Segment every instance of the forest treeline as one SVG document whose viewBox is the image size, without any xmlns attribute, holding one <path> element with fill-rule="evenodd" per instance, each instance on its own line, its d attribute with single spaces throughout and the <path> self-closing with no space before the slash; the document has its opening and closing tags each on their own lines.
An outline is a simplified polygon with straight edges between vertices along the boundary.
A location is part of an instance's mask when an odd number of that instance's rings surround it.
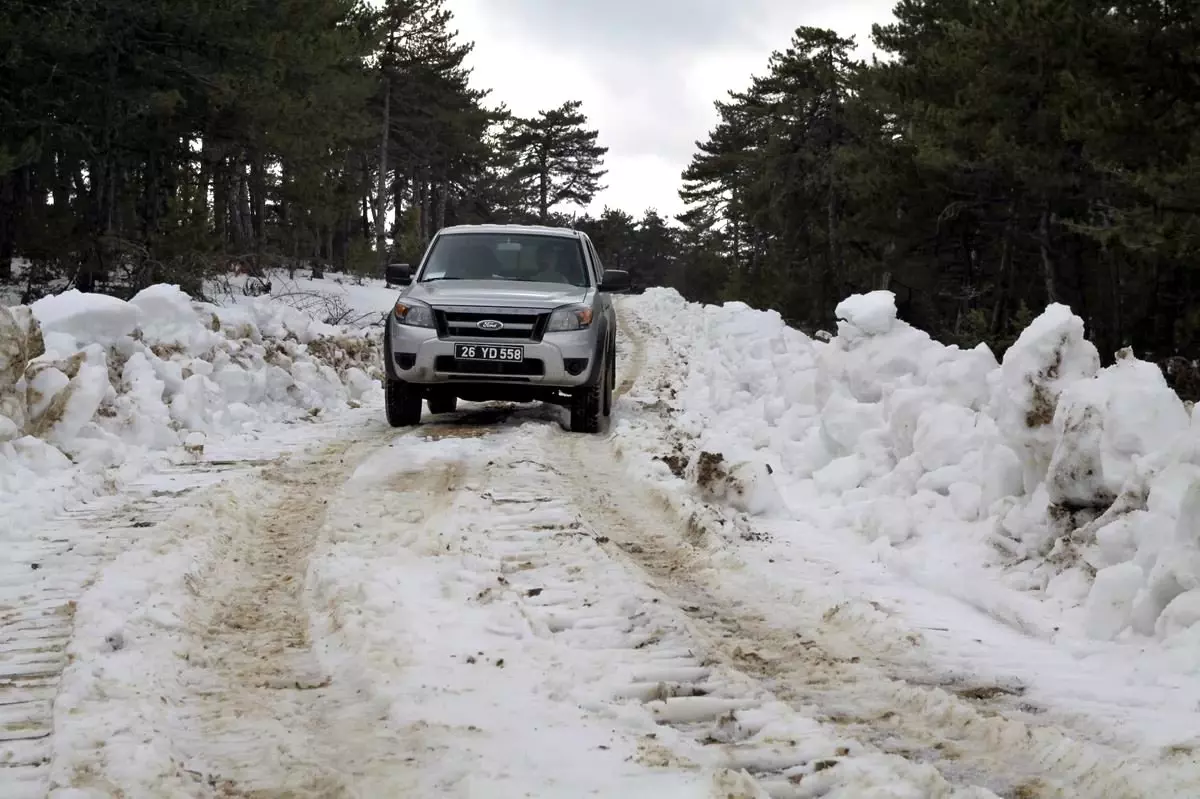
<svg viewBox="0 0 1200 799">
<path fill-rule="evenodd" d="M 1141 357 L 1194 356 L 1200 328 L 1194 261 L 1198 244 L 1200 102 L 1200 16 L 1179 0 L 1125 0 L 1099 5 L 1081 0 L 902 0 L 891 23 L 872 30 L 879 60 L 857 61 L 854 42 L 825 29 L 800 28 L 760 73 L 717 103 L 718 118 L 682 177 L 687 212 L 675 219 L 612 210 L 575 217 L 603 185 L 605 151 L 577 101 L 522 119 L 472 87 L 463 43 L 442 0 L 390 0 L 378 8 L 353 0 L 54 0 L 15 0 L 1 16 L 0 55 L 0 281 L 13 254 L 31 259 L 27 292 L 56 275 L 88 290 L 169 280 L 189 286 L 222 269 L 304 265 L 374 272 L 388 259 L 412 260 L 437 227 L 453 223 L 572 220 L 594 237 L 609 266 L 629 269 L 640 286 L 669 285 L 700 301 L 744 300 L 808 330 L 833 327 L 833 306 L 849 292 L 895 290 L 904 317 L 945 341 L 1005 347 L 1047 302 L 1064 302 L 1081 315 L 1104 356 L 1130 344 Z"/>
<path fill-rule="evenodd" d="M 739 298 L 761 307 L 773 307 L 801 326 L 829 327 L 835 302 L 847 293 L 887 287 L 895 291 L 905 317 L 944 340 L 972 344 L 983 339 L 1002 349 L 1047 302 L 1066 302 L 1080 315 L 1104 357 L 1130 344 L 1141 357 L 1195 356 L 1200 324 L 1196 262 L 1200 213 L 1200 19 L 1193 4 L 1170 0 L 1096 3 L 1079 0 L 903 0 L 892 24 L 873 27 L 873 42 L 883 54 L 876 63 L 854 62 L 851 42 L 827 30 L 799 29 L 787 51 L 773 54 L 765 72 L 718 105 L 720 120 L 687 169 L 684 196 L 695 204 L 686 219 L 689 239 L 717 250 L 691 263 L 696 294 Z"/>
<path fill-rule="evenodd" d="M 551 208 L 590 201 L 601 184 L 604 153 L 577 100 L 524 119 L 486 101 L 487 93 L 471 87 L 465 62 L 472 46 L 459 40 L 444 0 L 389 0 L 381 4 L 342 0 L 12 0 L 0 12 L 0 281 L 22 279 L 27 299 L 64 280 L 84 291 L 130 292 L 153 282 L 172 281 L 198 292 L 205 278 L 237 268 L 256 272 L 279 266 L 331 268 L 378 274 L 390 257 L 412 257 L 438 228 L 451 223 L 549 220 Z M 28 260 L 33 268 L 14 277 L 12 256 Z"/>
</svg>

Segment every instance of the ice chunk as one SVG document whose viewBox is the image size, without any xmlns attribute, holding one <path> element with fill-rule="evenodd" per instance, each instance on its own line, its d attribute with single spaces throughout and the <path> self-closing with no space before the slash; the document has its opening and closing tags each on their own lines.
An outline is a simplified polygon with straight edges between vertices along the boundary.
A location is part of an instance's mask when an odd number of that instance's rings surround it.
<svg viewBox="0 0 1200 799">
<path fill-rule="evenodd" d="M 6 416 L 0 415 L 0 443 L 7 442 L 12 440 L 20 436 L 20 428 L 13 420 Z"/>
<path fill-rule="evenodd" d="M 224 336 L 212 329 L 211 315 L 203 316 L 194 308 L 191 298 L 174 285 L 158 284 L 142 290 L 130 300 L 130 304 L 140 310 L 140 325 L 145 341 L 150 344 L 181 349 L 186 352 L 195 353 L 216 345 Z"/>
<path fill-rule="evenodd" d="M 79 346 L 95 343 L 107 346 L 132 333 L 138 325 L 138 308 L 118 298 L 100 294 L 83 293 L 73 289 L 61 294 L 47 296 L 34 302 L 30 307 L 39 324 L 44 331 L 68 334 L 73 337 Z"/>
<path fill-rule="evenodd" d="M 1174 598 L 1164 609 L 1156 624 L 1156 634 L 1161 638 L 1166 638 L 1188 630 L 1200 622 L 1200 590 L 1190 590 Z"/>
<path fill-rule="evenodd" d="M 1046 480 L 1051 503 L 1076 508 L 1107 508 L 1115 498 L 1116 493 L 1106 484 L 1102 464 L 1104 419 L 1102 410 L 1096 403 L 1088 401 L 1074 401 L 1071 392 L 1067 391 L 1063 395 L 1055 416 L 1054 425 L 1057 440 L 1047 470 Z"/>
<path fill-rule="evenodd" d="M 1130 562 L 1125 562 L 1101 569 L 1097 574 L 1084 607 L 1085 620 L 1084 625 L 1088 637 L 1099 640 L 1112 640 L 1131 624 L 1135 598 L 1145 583 L 1146 578 L 1141 568 Z"/>
<path fill-rule="evenodd" d="M 41 329 L 30 308 L 26 306 L 11 307 L 0 307 L 0 395 L 13 391 L 17 383 L 21 378 L 28 363 L 44 353 L 45 347 Z"/>
<path fill-rule="evenodd" d="M 83 353 L 73 374 L 69 373 L 70 380 L 64 391 L 55 397 L 55 418 L 47 436 L 48 440 L 65 446 L 90 423 L 104 400 L 111 390 L 105 353 L 99 345 L 92 345 Z"/>
<path fill-rule="evenodd" d="M 890 331 L 897 318 L 897 312 L 894 293 L 890 291 L 881 290 L 863 294 L 854 294 L 842 301 L 834 308 L 837 319 L 842 320 L 868 336 L 884 335 Z"/>
<path fill-rule="evenodd" d="M 1026 491 L 1031 491 L 1045 478 L 1058 439 L 1053 424 L 1060 394 L 1066 387 L 1078 381 L 1094 377 L 1100 369 L 1099 355 L 1095 347 L 1085 339 L 1083 321 L 1065 305 L 1053 304 L 1031 324 L 1005 354 L 991 405 L 999 427 L 1023 465 Z"/>
<path fill-rule="evenodd" d="M 132 443 L 152 448 L 165 448 L 178 444 L 178 436 L 171 427 L 171 417 L 165 399 L 167 393 L 165 382 L 159 378 L 153 365 L 144 353 L 136 353 L 128 359 L 122 371 L 121 381 L 128 389 L 117 401 L 119 411 Z"/>
</svg>

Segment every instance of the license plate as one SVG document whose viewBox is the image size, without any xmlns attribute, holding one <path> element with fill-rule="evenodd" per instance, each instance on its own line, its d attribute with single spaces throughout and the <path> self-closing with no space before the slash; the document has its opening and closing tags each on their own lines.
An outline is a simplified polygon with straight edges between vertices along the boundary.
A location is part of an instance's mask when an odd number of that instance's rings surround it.
<svg viewBox="0 0 1200 799">
<path fill-rule="evenodd" d="M 455 358 L 460 359 L 481 361 L 522 362 L 524 357 L 524 348 L 520 346 L 505 346 L 474 344 L 455 344 Z"/>
</svg>

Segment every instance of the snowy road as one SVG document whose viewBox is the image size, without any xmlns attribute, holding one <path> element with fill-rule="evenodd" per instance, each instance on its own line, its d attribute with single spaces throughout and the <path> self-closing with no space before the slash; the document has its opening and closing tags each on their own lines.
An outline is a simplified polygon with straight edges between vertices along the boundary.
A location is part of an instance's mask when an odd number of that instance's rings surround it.
<svg viewBox="0 0 1200 799">
<path fill-rule="evenodd" d="M 613 436 L 582 437 L 563 432 L 557 410 L 478 406 L 398 434 L 373 406 L 307 430 L 294 442 L 275 442 L 277 452 L 243 452 L 237 478 L 204 487 L 212 466 L 181 473 L 185 494 L 146 489 L 151 508 L 94 555 L 95 583 L 85 568 L 64 577 L 36 610 L 6 608 L 6 692 L 8 759 L 32 796 L 48 773 L 53 796 L 456 797 L 1053 797 L 1200 796 L 1200 773 L 1189 751 L 1152 755 L 1022 700 L 1023 686 L 964 682 L 924 650 L 922 630 L 864 620 L 855 596 L 830 610 L 805 603 L 803 591 L 782 592 L 726 542 L 766 533 L 719 508 L 688 505 L 632 477 Z M 662 411 L 632 397 L 672 379 L 672 363 L 635 317 L 628 322 L 621 353 L 619 414 L 633 417 Z M 62 671 L 51 721 L 49 683 Z M 133 520 L 124 505 L 104 513 Z"/>
</svg>

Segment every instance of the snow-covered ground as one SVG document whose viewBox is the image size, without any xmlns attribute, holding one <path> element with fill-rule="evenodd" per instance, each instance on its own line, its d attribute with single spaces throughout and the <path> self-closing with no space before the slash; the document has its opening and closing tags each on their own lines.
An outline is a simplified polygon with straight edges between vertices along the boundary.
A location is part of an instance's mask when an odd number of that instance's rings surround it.
<svg viewBox="0 0 1200 799">
<path fill-rule="evenodd" d="M 1197 463 L 1193 417 L 1151 366 L 1126 357 L 1105 371 L 1067 308 L 1050 307 L 1005 357 L 944 347 L 897 320 L 888 294 L 847 299 L 834 340 L 817 342 L 746 306 L 696 307 L 661 289 L 621 300 L 620 393 L 612 428 L 600 437 L 567 434 L 557 408 L 471 405 L 412 430 L 392 431 L 382 421 L 377 332 L 369 323 L 394 301 L 394 290 L 333 275 L 323 281 L 273 279 L 271 299 L 224 291 L 221 305 L 193 303 L 171 287 L 152 287 L 130 303 L 66 294 L 0 316 L 0 495 L 7 560 L 0 573 L 0 796 L 148 796 L 1145 797 L 1200 796 L 1198 652 Z"/>
<path fill-rule="evenodd" d="M 778 316 L 735 305 L 719 308 L 688 305 L 672 292 L 654 291 L 625 306 L 678 365 L 644 401 L 664 408 L 666 439 L 644 434 L 644 422 L 629 420 L 617 430 L 626 447 L 659 457 L 651 472 L 668 488 L 689 483 L 759 518 L 781 544 L 819 548 L 877 585 L 879 576 L 958 600 L 1030 640 L 1053 645 L 1080 662 L 1115 657 L 1155 664 L 1154 673 L 1190 676 L 1200 672 L 1200 632 L 1195 611 L 1200 605 L 1200 418 L 1168 388 L 1158 368 L 1123 352 L 1114 366 L 1103 369 L 1078 317 L 1063 306 L 1052 306 L 1029 327 L 999 365 L 984 345 L 968 351 L 942 345 L 897 319 L 887 292 L 851 298 L 839 307 L 839 333 L 829 344 L 785 328 Z M 696 467 L 719 461 L 716 479 L 703 479 Z M 1163 737 L 1183 734 L 1158 727 Z M 1167 680 L 1191 688 L 1192 680 Z"/>
</svg>

